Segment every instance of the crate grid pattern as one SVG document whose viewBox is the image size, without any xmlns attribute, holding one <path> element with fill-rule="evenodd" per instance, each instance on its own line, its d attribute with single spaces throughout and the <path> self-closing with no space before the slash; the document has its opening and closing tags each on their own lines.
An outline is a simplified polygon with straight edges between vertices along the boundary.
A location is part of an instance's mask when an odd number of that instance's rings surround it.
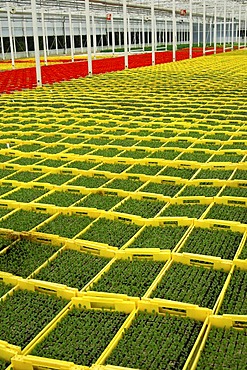
<svg viewBox="0 0 247 370">
<path fill-rule="evenodd" d="M 33 333 L 25 346 L 7 342 L 0 334 L 0 358 L 11 361 L 16 370 L 21 369 L 21 365 L 62 369 L 112 369 L 121 362 L 116 353 L 140 313 L 145 310 L 152 316 L 154 311 L 161 315 L 178 315 L 183 323 L 189 318 L 202 324 L 186 354 L 183 364 L 174 361 L 174 368 L 193 369 L 200 365 L 199 350 L 205 346 L 212 324 L 223 328 L 227 319 L 227 327 L 245 327 L 247 319 L 245 287 L 247 270 L 247 216 L 246 175 L 247 141 L 245 117 L 246 113 L 246 101 L 243 82 L 246 78 L 246 50 L 230 54 L 97 76 L 91 79 L 82 79 L 1 96 L 0 147 L 0 291 L 2 304 L 20 291 L 42 292 L 66 300 L 68 309 L 64 308 L 45 323 L 38 334 Z M 77 356 L 67 357 L 65 362 L 56 357 L 48 360 L 31 356 L 46 338 L 56 333 L 56 325 L 73 314 L 73 307 L 87 307 L 88 311 L 125 311 L 126 317 L 115 330 L 115 334 L 93 357 L 92 363 L 78 363 Z M 242 304 L 236 301 L 236 291 L 241 289 L 232 282 L 242 280 Z M 178 279 L 172 296 L 168 290 L 169 280 Z M 231 302 L 232 312 L 224 312 L 225 299 Z M 116 363 L 107 362 L 113 358 Z"/>
</svg>

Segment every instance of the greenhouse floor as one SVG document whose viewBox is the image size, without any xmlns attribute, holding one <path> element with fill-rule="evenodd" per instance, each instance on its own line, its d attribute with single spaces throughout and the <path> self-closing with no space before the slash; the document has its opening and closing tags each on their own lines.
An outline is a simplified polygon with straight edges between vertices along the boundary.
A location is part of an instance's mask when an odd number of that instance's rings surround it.
<svg viewBox="0 0 247 370">
<path fill-rule="evenodd" d="M 94 76 L 1 95 L 0 150 L 0 370 L 119 370 L 123 369 L 164 370 L 246 369 L 247 355 L 247 133 L 246 115 L 247 95 L 247 50 L 229 53 Z"/>
<path fill-rule="evenodd" d="M 21 59 L 16 61 L 16 69 L 11 70 L 11 61 L 0 61 L 0 93 L 8 93 L 19 90 L 34 88 L 36 87 L 36 73 L 35 64 L 33 59 Z M 79 56 L 75 56 L 75 63 L 70 62 L 68 57 L 54 58 L 48 58 L 48 64 L 46 67 L 41 59 L 42 80 L 43 84 L 52 84 L 54 83 L 88 76 L 88 67 L 86 59 Z M 124 56 L 108 57 L 111 55 L 104 55 L 100 54 L 92 61 L 93 67 L 93 74 L 98 74 L 117 71 L 124 69 Z M 129 56 L 129 69 L 152 65 L 152 57 L 151 53 L 146 53 L 144 54 L 134 54 Z M 172 51 L 156 52 L 156 64 L 172 62 Z M 182 49 L 177 51 L 177 61 L 187 59 L 189 59 L 189 49 Z M 193 58 L 202 56 L 202 48 L 193 48 Z M 222 53 L 223 49 L 220 47 L 217 48 L 217 53 Z M 207 55 L 213 54 L 212 50 L 211 52 L 207 52 Z"/>
</svg>

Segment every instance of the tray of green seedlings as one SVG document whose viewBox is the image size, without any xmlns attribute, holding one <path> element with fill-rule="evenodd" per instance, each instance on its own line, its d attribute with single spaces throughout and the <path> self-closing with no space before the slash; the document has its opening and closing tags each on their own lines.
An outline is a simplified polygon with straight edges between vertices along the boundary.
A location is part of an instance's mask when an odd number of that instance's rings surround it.
<svg viewBox="0 0 247 370">
<path fill-rule="evenodd" d="M 181 154 L 182 153 L 174 150 L 165 150 L 161 151 L 161 150 L 159 151 L 155 151 L 148 155 L 149 158 L 157 158 L 167 160 L 174 160 L 177 156 Z"/>
<path fill-rule="evenodd" d="M 180 168 L 170 167 L 166 167 L 159 175 L 163 176 L 176 177 L 182 178 L 185 179 L 190 179 L 196 173 L 197 169 L 187 168 Z"/>
<path fill-rule="evenodd" d="M 92 291 L 113 293 L 122 294 L 126 294 L 129 296 L 142 297 L 148 289 L 165 264 L 165 262 L 153 261 L 149 260 L 133 259 L 132 261 L 128 260 L 120 260 L 115 261 L 111 266 L 109 270 L 104 273 L 98 281 L 91 286 L 90 290 Z"/>
<path fill-rule="evenodd" d="M 145 165 L 135 164 L 126 171 L 128 173 L 143 174 L 147 175 L 154 176 L 163 169 L 163 166 L 153 165 Z"/>
<path fill-rule="evenodd" d="M 85 141 L 85 144 L 90 144 L 102 146 L 104 145 L 108 145 L 109 143 L 112 139 L 108 138 L 90 138 L 89 140 Z"/>
<path fill-rule="evenodd" d="M 35 279 L 44 280 L 51 282 L 63 284 L 70 287 L 76 288 L 80 290 L 88 283 L 109 263 L 110 259 L 108 258 L 96 256 L 86 253 L 74 250 L 67 249 L 62 251 L 55 259 L 51 261 L 35 275 Z"/>
<path fill-rule="evenodd" d="M 208 268 L 185 265 L 181 263 L 173 263 L 167 271 L 151 295 L 151 298 L 157 298 L 170 300 L 193 304 L 213 309 L 217 299 L 220 294 L 228 274 L 221 270 L 215 270 L 211 268 Z"/>
<path fill-rule="evenodd" d="M 143 230 L 128 248 L 159 248 L 162 250 L 167 249 L 171 250 L 175 248 L 178 243 L 184 235 L 188 229 L 188 227 L 180 226 L 156 226 L 158 227 L 150 226 L 146 226 Z"/>
<path fill-rule="evenodd" d="M 192 161 L 194 161 L 202 163 L 207 162 L 208 160 L 211 156 L 212 155 L 207 153 L 201 152 L 195 152 L 191 153 L 185 152 L 187 153 L 183 153 L 179 158 L 179 160 Z"/>
<path fill-rule="evenodd" d="M 15 172 L 14 170 L 10 170 L 0 169 L 0 177 L 1 179 L 10 175 L 14 173 Z"/>
<path fill-rule="evenodd" d="M 0 299 L 9 291 L 13 288 L 13 285 L 4 283 L 4 282 L 0 280 Z M 1 370 L 1 366 L 0 368 Z"/>
<path fill-rule="evenodd" d="M 65 166 L 68 162 L 69 161 L 60 160 L 50 159 L 46 159 L 38 164 L 40 165 L 38 166 L 44 166 L 54 168 L 52 167 L 57 168 L 63 166 Z"/>
<path fill-rule="evenodd" d="M 247 333 L 246 329 L 240 330 L 237 328 L 233 328 L 219 327 L 211 326 L 205 345 L 200 355 L 196 368 L 198 370 L 224 369 L 229 370 L 233 370 L 246 369 L 246 353 Z"/>
<path fill-rule="evenodd" d="M 114 157 L 118 155 L 123 151 L 121 150 L 116 149 L 118 148 L 107 148 L 103 149 L 97 149 L 93 151 L 90 155 L 94 155 L 106 157 Z"/>
<path fill-rule="evenodd" d="M 234 221 L 246 224 L 247 222 L 247 214 L 246 207 L 236 206 L 230 206 L 222 204 L 214 204 L 212 208 L 210 209 L 205 218 L 210 219 L 216 219 L 223 220 Z"/>
<path fill-rule="evenodd" d="M 12 162 L 10 163 L 22 165 L 23 166 L 27 166 L 36 164 L 41 161 L 41 158 L 22 157 L 18 157 L 20 158 L 16 159 Z"/>
<path fill-rule="evenodd" d="M 33 201 L 48 192 L 49 191 L 41 189 L 25 188 L 17 188 L 16 190 L 9 194 L 2 197 L 1 199 L 9 199 L 18 202 L 23 202 L 28 203 Z"/>
<path fill-rule="evenodd" d="M 195 178 L 198 179 L 218 179 L 227 180 L 232 175 L 233 171 L 234 170 L 217 170 L 205 169 L 201 169 L 197 174 Z"/>
<path fill-rule="evenodd" d="M 73 215 L 69 216 L 69 215 L 60 214 L 55 217 L 50 221 L 43 225 L 38 229 L 38 233 L 39 232 L 58 235 L 61 237 L 72 238 L 78 234 L 93 221 L 93 219 L 89 217 L 85 216 Z"/>
<path fill-rule="evenodd" d="M 53 146 L 47 146 L 43 149 L 40 150 L 40 152 L 43 152 L 51 154 L 55 154 L 59 153 L 63 151 L 68 148 L 64 145 L 57 145 Z"/>
<path fill-rule="evenodd" d="M 243 315 L 247 315 L 247 271 L 238 269 L 235 269 L 233 273 L 229 284 L 226 290 L 224 298 L 221 306 L 218 314 L 228 314 Z"/>
<path fill-rule="evenodd" d="M 87 154 L 92 151 L 92 148 L 84 147 L 71 147 L 66 153 L 72 154 L 83 155 Z"/>
<path fill-rule="evenodd" d="M 127 150 L 123 152 L 118 156 L 121 157 L 137 159 L 140 159 L 145 158 L 151 153 L 145 150 L 140 150 L 140 149 L 138 150 L 134 150 L 136 151 L 131 150 Z"/>
<path fill-rule="evenodd" d="M 14 157 L 12 156 L 4 155 L 0 154 L 0 163 L 3 163 L 14 159 Z"/>
<path fill-rule="evenodd" d="M 157 194 L 161 194 L 168 197 L 173 197 L 182 189 L 183 185 L 174 185 L 162 183 L 157 183 L 149 182 L 139 191 L 144 192 L 153 193 Z"/>
<path fill-rule="evenodd" d="M 35 347 L 30 354 L 36 356 L 50 358 L 54 358 L 60 360 L 72 362 L 79 365 L 90 366 L 95 363 L 105 349 L 114 337 L 124 323 L 128 316 L 125 312 L 113 311 L 105 309 L 89 310 L 84 308 L 79 304 L 78 308 L 75 307 L 69 310 L 67 314 L 59 321 L 54 329 L 39 343 Z"/>
<path fill-rule="evenodd" d="M 105 177 L 89 176 L 82 176 L 82 175 L 71 181 L 70 181 L 68 185 L 75 186 L 80 186 L 88 188 L 96 188 L 100 187 L 104 184 L 110 180 Z"/>
<path fill-rule="evenodd" d="M 135 146 L 137 147 L 141 146 L 142 147 L 154 148 L 158 148 L 162 146 L 163 144 L 163 142 L 159 140 L 153 139 L 155 140 L 142 140 L 138 142 Z"/>
<path fill-rule="evenodd" d="M 69 174 L 56 174 L 50 173 L 43 176 L 39 179 L 34 181 L 45 183 L 49 183 L 57 185 L 61 185 L 65 183 L 74 178 L 74 176 Z"/>
<path fill-rule="evenodd" d="M 15 189 L 15 188 L 11 186 L 1 185 L 0 190 L 0 196 L 2 196 L 2 195 L 11 191 Z"/>
<path fill-rule="evenodd" d="M 21 209 L 13 213 L 3 220 L 0 220 L 0 228 L 12 229 L 16 231 L 28 231 L 32 229 L 50 217 L 50 215 L 42 213 L 37 212 L 27 211 Z M 2 217 L 12 210 L 2 209 L 0 211 L 3 211 L 4 215 L 0 212 L 0 216 Z"/>
<path fill-rule="evenodd" d="M 197 218 L 197 219 L 201 217 L 202 215 L 206 210 L 208 206 L 207 204 L 170 204 L 169 206 L 165 208 L 163 212 L 158 216 L 163 217 L 180 217 Z"/>
<path fill-rule="evenodd" d="M 136 215 L 145 218 L 151 218 L 156 216 L 161 210 L 165 205 L 167 203 L 152 199 L 143 199 L 141 200 L 129 198 L 127 200 L 114 209 L 114 211 L 123 213 Z"/>
<path fill-rule="evenodd" d="M 181 253 L 185 252 L 187 253 L 207 255 L 215 256 L 227 259 L 233 260 L 234 257 L 237 251 L 243 236 L 243 234 L 229 230 L 214 229 L 200 228 L 194 228 L 186 240 L 184 246 L 178 251 Z"/>
<path fill-rule="evenodd" d="M 39 203 L 50 204 L 61 207 L 68 207 L 82 199 L 84 195 L 79 193 L 75 193 L 66 191 L 54 191 L 49 193 L 49 195 L 42 197 L 43 198 L 39 200 Z"/>
<path fill-rule="evenodd" d="M 125 138 L 123 139 L 118 139 L 112 140 L 110 144 L 112 145 L 126 147 L 130 147 L 137 143 L 140 140 L 136 140 L 129 138 L 130 139 Z"/>
<path fill-rule="evenodd" d="M 104 195 L 97 193 L 91 193 L 83 198 L 83 199 L 76 204 L 76 207 L 83 207 L 94 208 L 108 211 L 124 199 L 123 197 L 120 197 L 116 195 L 111 195 L 113 194 L 108 195 L 107 193 Z"/>
<path fill-rule="evenodd" d="M 168 369 L 173 370 L 178 369 L 182 369 L 190 353 L 202 327 L 202 323 L 191 319 L 167 315 L 161 315 L 157 313 L 150 313 L 139 311 L 136 315 L 130 327 L 124 332 L 123 336 L 106 360 L 106 364 L 137 369 L 162 370 Z"/>
<path fill-rule="evenodd" d="M 116 189 L 121 189 L 126 191 L 133 192 L 135 191 L 144 184 L 144 182 L 134 179 L 128 178 L 130 179 L 112 179 L 114 180 L 107 183 L 107 184 L 102 187 Z"/>
<path fill-rule="evenodd" d="M 5 216 L 14 210 L 10 209 L 4 208 L 0 208 L 0 224 L 0 228 L 1 226 L 2 228 L 1 223 L 3 226 L 4 223 L 5 225 L 6 220 L 1 220 L 1 218 Z"/>
<path fill-rule="evenodd" d="M 90 226 L 91 227 L 85 231 L 87 232 L 80 234 L 80 239 L 88 240 L 107 244 L 111 246 L 118 247 L 122 247 L 127 241 L 133 237 L 140 228 L 141 227 L 134 224 L 127 223 L 123 221 L 115 220 L 109 220 L 104 218 L 100 218 Z"/>
<path fill-rule="evenodd" d="M 104 164 L 100 164 L 97 168 L 97 171 L 105 171 L 113 173 L 121 173 L 127 169 L 130 165 L 126 164 L 117 163 L 113 164 L 109 163 L 102 163 Z"/>
<path fill-rule="evenodd" d="M 19 171 L 17 172 L 8 178 L 8 180 L 13 180 L 22 182 L 26 182 L 33 181 L 37 178 L 41 176 L 41 175 L 42 174 L 33 172 L 27 171 Z"/>
<path fill-rule="evenodd" d="M 184 190 L 178 195 L 183 197 L 192 196 L 197 196 L 214 197 L 218 194 L 221 189 L 221 187 L 211 186 L 186 186 Z"/>
<path fill-rule="evenodd" d="M 220 144 L 206 143 L 195 143 L 193 146 L 193 150 L 194 148 L 199 149 L 207 149 L 215 151 L 217 151 L 221 146 Z"/>
<path fill-rule="evenodd" d="M 26 144 L 20 145 L 15 147 L 15 150 L 18 150 L 22 152 L 33 152 L 37 151 L 42 148 L 44 147 L 40 144 L 36 143 L 32 144 Z"/>
<path fill-rule="evenodd" d="M 9 239 L 1 236 L 0 239 L 0 252 L 4 249 L 10 244 L 12 243 L 14 239 Z"/>
<path fill-rule="evenodd" d="M 242 155 L 230 153 L 231 154 L 214 154 L 214 155 L 210 160 L 209 162 L 225 162 L 236 163 L 240 162 L 243 158 L 244 156 Z"/>
<path fill-rule="evenodd" d="M 232 178 L 234 180 L 240 179 L 243 180 L 247 180 L 247 171 L 245 170 L 243 170 L 237 169 Z"/>
<path fill-rule="evenodd" d="M 45 143 L 53 143 L 58 141 L 62 139 L 62 137 L 63 136 L 59 135 L 55 134 L 57 135 L 50 135 L 42 137 L 40 140 L 41 141 Z"/>
<path fill-rule="evenodd" d="M 239 197 L 247 197 L 247 192 L 246 187 L 225 187 L 221 194 L 219 195 L 222 196 Z"/>
<path fill-rule="evenodd" d="M 22 290 L 15 290 L 12 295 L 7 295 L 5 300 L 0 301 L 1 324 L 0 329 L 0 336 L 1 340 L 7 341 L 7 342 L 21 347 L 22 349 L 26 347 L 44 327 L 50 323 L 63 308 L 67 305 L 68 301 L 62 298 L 59 298 L 34 291 Z"/>
<path fill-rule="evenodd" d="M 12 245 L 7 249 L 5 253 L 0 254 L 0 270 L 6 272 L 26 278 L 41 265 L 50 257 L 57 251 L 57 247 L 50 245 L 33 242 L 26 240 L 19 240 Z"/>
<path fill-rule="evenodd" d="M 181 148 L 188 148 L 192 143 L 193 145 L 193 143 L 186 140 L 179 140 L 177 141 L 171 141 L 164 145 L 166 146 L 163 147 L 168 148 L 166 147 Z"/>
<path fill-rule="evenodd" d="M 66 169 L 69 168 L 75 168 L 81 170 L 87 170 L 91 169 L 99 164 L 100 163 L 95 162 L 81 161 L 71 161 L 73 162 L 69 162 L 65 167 Z"/>
</svg>

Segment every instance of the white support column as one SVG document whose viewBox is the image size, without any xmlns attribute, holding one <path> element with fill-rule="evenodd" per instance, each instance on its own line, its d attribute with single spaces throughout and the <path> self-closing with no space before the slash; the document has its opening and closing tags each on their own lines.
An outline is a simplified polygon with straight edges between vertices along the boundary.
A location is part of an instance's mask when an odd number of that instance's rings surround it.
<svg viewBox="0 0 247 370">
<path fill-rule="evenodd" d="M 245 19 L 244 34 L 244 45 L 246 49 L 247 43 L 247 8 L 245 8 Z"/>
<path fill-rule="evenodd" d="M 127 5 L 126 0 L 123 0 L 123 15 L 124 33 L 124 59 L 125 69 L 129 68 L 128 67 L 128 36 L 127 19 Z"/>
<path fill-rule="evenodd" d="M 83 40 L 82 29 L 82 25 L 81 20 L 79 20 L 79 24 L 80 34 L 80 45 L 81 53 L 83 53 Z"/>
<path fill-rule="evenodd" d="M 71 61 L 74 62 L 74 39 L 73 30 L 72 21 L 71 10 L 69 10 L 69 24 L 70 34 L 70 38 L 71 54 Z"/>
<path fill-rule="evenodd" d="M 231 48 L 233 51 L 234 47 L 234 5 L 232 2 L 232 44 Z"/>
<path fill-rule="evenodd" d="M 94 15 L 92 15 L 92 25 L 93 41 L 93 49 L 94 59 L 96 59 L 97 46 L 96 35 L 96 27 Z"/>
<path fill-rule="evenodd" d="M 241 31 L 240 33 L 241 29 L 241 12 L 242 14 L 241 2 L 239 5 L 239 21 L 238 34 L 239 32 L 238 39 L 238 49 L 242 48 L 241 47 Z"/>
<path fill-rule="evenodd" d="M 214 7 L 214 54 L 216 54 L 217 44 L 217 4 L 216 0 L 215 0 Z"/>
<path fill-rule="evenodd" d="M 151 0 L 151 21 L 152 37 L 152 65 L 155 65 L 155 29 L 156 29 L 155 25 L 155 21 L 154 4 L 154 0 Z"/>
<path fill-rule="evenodd" d="M 224 19 L 223 34 L 223 50 L 224 54 L 226 50 L 226 34 L 227 36 L 226 31 L 226 0 L 224 0 Z"/>
<path fill-rule="evenodd" d="M 200 45 L 200 18 L 198 18 L 198 25 L 197 23 L 198 27 L 198 41 L 197 39 L 198 48 Z"/>
<path fill-rule="evenodd" d="M 46 22 L 44 23 L 45 29 L 45 34 L 46 46 L 47 54 L 49 57 L 50 52 L 49 49 L 48 36 L 47 27 L 47 23 Z"/>
<path fill-rule="evenodd" d="M 28 51 L 27 35 L 26 22 L 27 21 L 23 20 L 23 34 L 25 43 L 25 47 L 26 57 L 27 57 L 29 56 Z"/>
<path fill-rule="evenodd" d="M 66 24 L 66 18 L 64 15 L 64 51 L 67 56 L 67 39 Z"/>
<path fill-rule="evenodd" d="M 167 22 L 167 18 L 165 18 L 165 49 L 167 50 L 168 36 L 168 31 Z"/>
<path fill-rule="evenodd" d="M 172 12 L 173 24 L 173 62 L 177 61 L 176 60 L 176 50 L 177 44 L 176 46 L 177 38 L 177 33 L 176 16 L 176 2 L 177 1 L 173 0 L 173 8 Z"/>
<path fill-rule="evenodd" d="M 47 62 L 47 58 L 46 43 L 45 30 L 44 15 L 44 11 L 42 8 L 41 12 L 41 16 L 42 30 L 43 46 L 44 60 L 46 67 L 48 63 Z"/>
<path fill-rule="evenodd" d="M 193 55 L 192 56 L 193 52 L 193 22 L 192 11 L 193 13 L 192 6 L 192 0 L 190 0 L 189 9 L 189 22 L 190 26 L 189 24 L 190 32 L 189 30 L 190 34 L 189 47 L 189 59 L 192 59 Z"/>
<path fill-rule="evenodd" d="M 91 44 L 91 37 L 90 12 L 89 0 L 85 0 L 85 4 L 86 22 L 87 40 L 87 48 L 88 66 L 88 75 L 91 76 L 92 76 L 93 73 L 92 68 L 92 63 Z"/>
<path fill-rule="evenodd" d="M 33 30 L 34 44 L 35 52 L 36 72 L 36 76 L 37 86 L 42 86 L 41 68 L 40 63 L 40 56 L 39 45 L 38 32 L 37 13 L 36 4 L 36 0 L 31 0 L 32 18 Z"/>
<path fill-rule="evenodd" d="M 110 37 L 109 30 L 110 26 L 109 28 L 109 23 L 107 22 L 109 22 L 107 19 L 106 29 L 107 27 L 107 47 L 109 50 L 110 46 Z"/>
<path fill-rule="evenodd" d="M 114 22 L 114 17 L 112 13 L 111 17 L 111 21 L 112 37 L 112 52 L 114 56 L 115 53 L 115 37 Z"/>
<path fill-rule="evenodd" d="M 130 54 L 131 48 L 131 31 L 130 18 L 128 14 L 128 50 Z"/>
<path fill-rule="evenodd" d="M 203 5 L 203 56 L 205 56 L 206 52 L 206 0 L 204 0 Z"/>
<path fill-rule="evenodd" d="M 144 16 L 142 16 L 142 50 L 145 51 L 145 27 L 144 20 Z"/>
<path fill-rule="evenodd" d="M 2 60 L 5 60 L 5 56 L 4 45 L 3 39 L 2 24 L 0 20 L 0 36 L 1 46 L 2 56 Z"/>
<path fill-rule="evenodd" d="M 12 33 L 11 20 L 10 11 L 9 7 L 7 11 L 8 23 L 9 36 L 10 46 L 11 54 L 12 68 L 15 68 L 15 64 L 14 51 L 13 42 Z"/>
<path fill-rule="evenodd" d="M 58 55 L 58 39 L 57 34 L 56 19 L 53 24 L 54 32 L 55 41 L 56 55 Z"/>
<path fill-rule="evenodd" d="M 209 24 L 209 43 L 211 47 L 212 45 L 212 19 L 210 19 Z"/>
<path fill-rule="evenodd" d="M 138 33 L 138 47 L 142 46 L 141 45 L 141 22 L 139 22 Z"/>
</svg>

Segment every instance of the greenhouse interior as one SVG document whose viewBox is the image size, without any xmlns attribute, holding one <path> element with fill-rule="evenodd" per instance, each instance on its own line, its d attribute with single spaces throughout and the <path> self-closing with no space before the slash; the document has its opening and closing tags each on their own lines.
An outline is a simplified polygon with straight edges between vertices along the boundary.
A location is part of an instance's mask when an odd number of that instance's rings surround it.
<svg viewBox="0 0 247 370">
<path fill-rule="evenodd" d="M 247 0 L 0 0 L 0 333 L 0 370 L 247 370 L 247 55 Z"/>
</svg>

